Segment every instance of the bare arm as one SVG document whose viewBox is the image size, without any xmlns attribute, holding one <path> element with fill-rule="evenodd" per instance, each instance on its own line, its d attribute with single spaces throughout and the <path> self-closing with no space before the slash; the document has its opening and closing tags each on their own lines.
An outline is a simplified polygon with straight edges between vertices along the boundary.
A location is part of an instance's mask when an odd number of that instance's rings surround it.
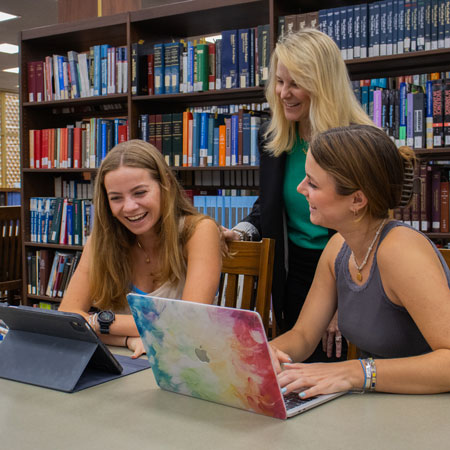
<svg viewBox="0 0 450 450">
<path fill-rule="evenodd" d="M 193 233 L 186 246 L 187 256 L 187 268 L 186 281 L 182 296 L 183 300 L 193 301 L 203 303 L 212 303 L 216 294 L 219 283 L 222 263 L 220 233 L 216 223 L 209 219 L 204 219 L 197 224 Z"/>
<path fill-rule="evenodd" d="M 66 293 L 58 310 L 73 312 L 80 314 L 87 320 L 89 319 L 89 311 L 93 304 L 89 288 L 89 269 L 91 262 L 91 246 L 89 238 L 83 251 L 80 261 L 71 279 Z M 124 336 L 137 336 L 139 335 L 133 319 L 131 315 L 117 314 L 115 320 L 111 325 L 110 330 L 110 335 L 104 339 L 105 343 L 116 345 L 123 345 L 124 341 Z M 115 339 L 114 336 L 119 336 L 120 338 Z M 100 330 L 96 329 L 97 333 Z"/>
</svg>

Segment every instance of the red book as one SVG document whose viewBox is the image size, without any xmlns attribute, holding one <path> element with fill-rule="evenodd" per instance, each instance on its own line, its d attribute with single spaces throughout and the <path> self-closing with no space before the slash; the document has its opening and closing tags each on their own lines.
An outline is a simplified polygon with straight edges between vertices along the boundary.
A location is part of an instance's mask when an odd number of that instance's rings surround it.
<svg viewBox="0 0 450 450">
<path fill-rule="evenodd" d="M 35 160 L 34 143 L 35 145 L 34 137 L 35 135 L 34 134 L 35 130 L 29 130 L 29 167 L 31 168 L 35 168 Z"/>
<path fill-rule="evenodd" d="M 60 165 L 58 165 L 62 168 L 68 168 L 68 132 L 67 128 L 61 128 L 60 152 Z"/>
<path fill-rule="evenodd" d="M 441 194 L 440 199 L 441 204 L 440 205 L 440 211 L 441 215 L 440 220 L 440 232 L 444 233 L 448 233 L 450 229 L 449 226 L 449 181 L 445 180 L 446 181 L 441 181 L 440 186 L 440 190 Z"/>
<path fill-rule="evenodd" d="M 216 70 L 216 48 L 215 43 L 209 43 L 208 45 L 209 57 L 208 55 L 209 61 L 208 81 L 209 83 L 209 90 L 215 90 Z"/>
<path fill-rule="evenodd" d="M 36 100 L 37 102 L 41 102 L 44 101 L 44 62 L 42 61 L 35 62 L 36 86 L 35 84 Z"/>
<path fill-rule="evenodd" d="M 119 125 L 118 128 L 119 143 L 124 142 L 128 140 L 128 125 Z"/>
<path fill-rule="evenodd" d="M 42 168 L 41 161 L 41 130 L 33 130 L 34 134 L 34 167 L 38 169 Z"/>
<path fill-rule="evenodd" d="M 42 130 L 41 131 L 41 168 L 48 168 L 49 143 L 49 131 L 48 129 L 44 129 Z"/>
<path fill-rule="evenodd" d="M 148 85 L 148 95 L 154 95 L 154 54 L 152 53 L 147 55 L 148 75 L 147 79 Z"/>
<path fill-rule="evenodd" d="M 80 128 L 75 127 L 73 130 L 73 167 L 76 168 L 81 168 L 82 164 L 81 147 L 81 143 L 82 129 Z"/>
<path fill-rule="evenodd" d="M 28 101 L 31 102 L 35 102 L 36 100 L 36 63 L 34 62 L 28 62 L 27 65 L 27 71 L 28 93 Z"/>
<path fill-rule="evenodd" d="M 184 113 L 183 111 L 183 142 L 182 146 L 183 152 L 183 166 L 188 168 L 189 164 L 189 158 L 188 160 L 189 152 L 189 141 L 191 137 L 189 130 L 189 120 L 193 121 L 193 117 L 191 112 L 189 112 L 185 111 Z"/>
<path fill-rule="evenodd" d="M 419 170 L 421 182 L 421 208 L 420 206 L 421 214 L 421 231 L 426 232 L 430 231 L 431 226 L 430 222 L 431 214 L 431 167 L 426 163 L 422 163 Z"/>
</svg>

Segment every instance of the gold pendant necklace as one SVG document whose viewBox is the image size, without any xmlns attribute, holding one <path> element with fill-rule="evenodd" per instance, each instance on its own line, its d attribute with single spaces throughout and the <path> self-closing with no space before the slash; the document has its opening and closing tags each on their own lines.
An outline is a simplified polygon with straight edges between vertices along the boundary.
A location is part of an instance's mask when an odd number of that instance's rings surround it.
<svg viewBox="0 0 450 450">
<path fill-rule="evenodd" d="M 381 223 L 377 230 L 373 240 L 372 241 L 368 249 L 364 259 L 361 265 L 358 265 L 355 256 L 352 250 L 352 253 L 354 264 L 357 270 L 357 272 L 356 276 L 358 281 L 362 281 L 362 276 L 361 271 L 365 266 L 367 263 L 369 256 L 378 237 L 383 227 L 387 220 L 386 217 Z"/>
<path fill-rule="evenodd" d="M 150 259 L 148 255 L 141 244 L 140 244 L 139 240 L 137 240 L 137 244 L 138 246 L 142 251 L 145 255 L 146 256 L 146 260 L 145 260 L 148 265 L 150 263 Z"/>
</svg>

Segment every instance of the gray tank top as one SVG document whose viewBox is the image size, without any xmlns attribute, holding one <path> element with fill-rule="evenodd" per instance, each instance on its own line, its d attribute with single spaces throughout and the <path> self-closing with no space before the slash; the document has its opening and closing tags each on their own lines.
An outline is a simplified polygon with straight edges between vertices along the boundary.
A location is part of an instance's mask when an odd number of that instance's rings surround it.
<svg viewBox="0 0 450 450">
<path fill-rule="evenodd" d="M 374 259 L 367 282 L 360 286 L 352 281 L 348 267 L 351 251 L 348 245 L 344 243 L 335 261 L 335 269 L 338 299 L 338 320 L 339 328 L 344 336 L 352 343 L 357 346 L 365 357 L 389 358 L 404 357 L 423 354 L 431 351 L 430 347 L 406 309 L 391 302 L 384 291 L 377 263 L 377 255 L 378 247 L 390 230 L 398 226 L 413 228 L 399 221 L 391 221 L 385 225 L 381 233 L 379 242 L 375 251 Z M 450 287 L 450 271 L 439 251 L 434 244 L 430 241 L 442 264 Z"/>
</svg>

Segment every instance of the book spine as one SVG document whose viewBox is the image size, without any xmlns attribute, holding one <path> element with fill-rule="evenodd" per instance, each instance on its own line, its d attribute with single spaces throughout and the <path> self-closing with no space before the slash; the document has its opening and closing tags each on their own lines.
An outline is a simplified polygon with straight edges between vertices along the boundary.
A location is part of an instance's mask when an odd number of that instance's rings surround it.
<svg viewBox="0 0 450 450">
<path fill-rule="evenodd" d="M 164 78 L 165 70 L 164 63 L 165 59 L 164 46 L 163 44 L 154 44 L 154 85 L 155 95 L 165 94 L 165 85 Z"/>
</svg>

